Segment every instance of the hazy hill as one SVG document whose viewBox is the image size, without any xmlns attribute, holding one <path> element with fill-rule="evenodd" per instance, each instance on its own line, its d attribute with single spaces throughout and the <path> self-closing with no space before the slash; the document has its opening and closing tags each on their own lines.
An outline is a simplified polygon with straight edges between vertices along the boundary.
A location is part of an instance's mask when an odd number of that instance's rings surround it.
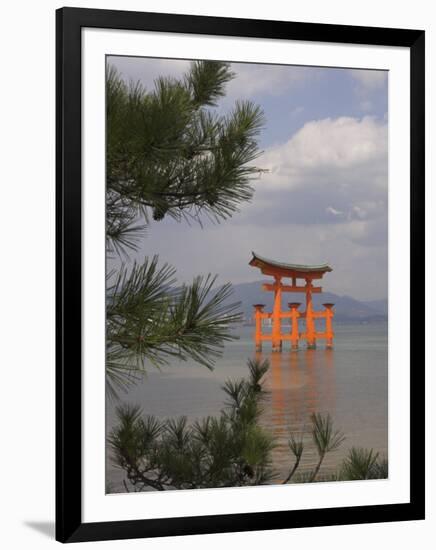
<svg viewBox="0 0 436 550">
<path fill-rule="evenodd" d="M 377 311 L 377 312 L 387 316 L 388 314 L 388 302 L 387 298 L 382 300 L 378 300 L 363 302 L 371 308 Z"/>
</svg>

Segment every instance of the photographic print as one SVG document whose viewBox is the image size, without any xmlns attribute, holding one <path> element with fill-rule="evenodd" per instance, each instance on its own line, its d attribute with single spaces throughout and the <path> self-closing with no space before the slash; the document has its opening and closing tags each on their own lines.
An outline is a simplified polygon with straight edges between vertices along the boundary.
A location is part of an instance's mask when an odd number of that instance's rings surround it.
<svg viewBox="0 0 436 550">
<path fill-rule="evenodd" d="M 135 57 L 108 55 L 106 59 L 106 494 L 385 479 L 388 473 L 388 72 L 380 70 Z"/>
<path fill-rule="evenodd" d="M 420 30 L 68 8 L 56 12 L 56 180 L 57 186 L 56 343 L 56 539 L 73 542 L 400 521 L 425 518 L 424 469 L 425 419 L 422 273 L 424 261 L 425 32 Z"/>
</svg>

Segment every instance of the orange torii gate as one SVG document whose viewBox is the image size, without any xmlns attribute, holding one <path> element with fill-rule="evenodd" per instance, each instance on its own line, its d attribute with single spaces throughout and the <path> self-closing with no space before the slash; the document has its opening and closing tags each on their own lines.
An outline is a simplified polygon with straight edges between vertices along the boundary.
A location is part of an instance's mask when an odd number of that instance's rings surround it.
<svg viewBox="0 0 436 550">
<path fill-rule="evenodd" d="M 274 277 L 274 283 L 262 285 L 263 290 L 274 291 L 274 304 L 272 313 L 264 312 L 265 304 L 254 304 L 255 311 L 254 315 L 256 327 L 255 334 L 256 351 L 262 351 L 262 340 L 272 340 L 272 351 L 281 351 L 283 340 L 290 340 L 292 349 L 298 349 L 299 340 L 305 339 L 309 348 L 316 348 L 316 339 L 325 339 L 327 348 L 332 348 L 334 335 L 332 325 L 332 321 L 334 314 L 332 303 L 324 303 L 325 311 L 314 311 L 312 303 L 312 293 L 321 293 L 323 288 L 313 286 L 313 280 L 321 279 L 326 272 L 332 272 L 332 267 L 325 265 L 312 266 L 282 263 L 264 258 L 252 252 L 253 256 L 248 265 L 259 268 L 263 274 Z M 281 307 L 281 300 L 282 292 L 294 292 L 305 293 L 306 299 L 306 308 L 304 312 L 299 312 L 298 309 L 301 304 L 297 302 L 288 303 L 290 311 L 282 312 Z M 267 334 L 262 333 L 262 319 L 272 319 L 272 334 Z M 284 318 L 291 318 L 291 329 L 289 333 L 282 333 L 281 320 Z M 317 332 L 315 322 L 316 318 L 325 318 L 325 332 Z M 305 332 L 299 332 L 298 319 L 305 319 L 306 325 Z M 282 278 L 290 278 L 292 283 L 288 285 L 282 284 Z M 305 285 L 298 286 L 297 279 L 304 279 Z"/>
</svg>

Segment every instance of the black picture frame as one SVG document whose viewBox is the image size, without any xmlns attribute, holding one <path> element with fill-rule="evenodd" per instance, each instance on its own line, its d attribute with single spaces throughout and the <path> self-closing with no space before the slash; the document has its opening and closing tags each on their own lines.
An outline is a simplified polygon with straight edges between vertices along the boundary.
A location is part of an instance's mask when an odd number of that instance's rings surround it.
<svg viewBox="0 0 436 550">
<path fill-rule="evenodd" d="M 425 476 L 424 451 L 424 348 L 422 323 L 424 318 L 423 278 L 424 274 L 424 137 L 425 81 L 424 70 L 425 32 L 418 30 L 349 26 L 149 13 L 70 8 L 61 8 L 56 12 L 56 109 L 57 249 L 56 269 L 57 301 L 56 460 L 56 539 L 62 542 L 73 542 L 243 531 L 331 525 L 385 522 L 424 519 Z M 410 499 L 409 503 L 269 512 L 90 523 L 82 523 L 81 411 L 82 309 L 81 148 L 81 52 L 82 46 L 81 31 L 83 27 L 261 38 L 406 47 L 410 49 L 411 72 L 410 77 L 410 119 L 411 259 L 411 321 L 418 318 L 419 324 L 411 322 L 410 395 L 411 452 L 410 457 Z"/>
</svg>

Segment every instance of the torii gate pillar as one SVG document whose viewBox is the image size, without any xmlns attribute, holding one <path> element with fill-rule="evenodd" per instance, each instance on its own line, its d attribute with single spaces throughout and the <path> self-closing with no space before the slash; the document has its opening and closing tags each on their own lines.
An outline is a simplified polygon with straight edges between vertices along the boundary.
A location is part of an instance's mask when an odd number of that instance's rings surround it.
<svg viewBox="0 0 436 550">
<path fill-rule="evenodd" d="M 274 292 L 274 300 L 272 318 L 272 350 L 273 352 L 282 350 L 281 327 L 281 302 L 282 290 L 281 279 L 277 276 L 275 277 Z"/>
</svg>

